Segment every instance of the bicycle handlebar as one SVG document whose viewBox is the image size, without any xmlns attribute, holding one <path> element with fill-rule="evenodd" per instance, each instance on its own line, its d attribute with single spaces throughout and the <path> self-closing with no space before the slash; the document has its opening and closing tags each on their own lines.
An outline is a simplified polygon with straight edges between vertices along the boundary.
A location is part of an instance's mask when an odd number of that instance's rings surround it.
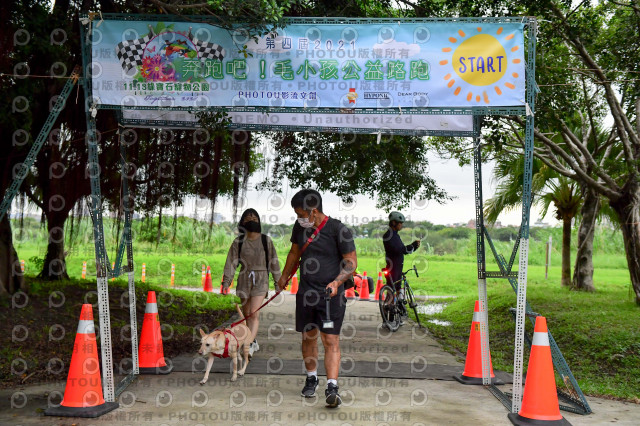
<svg viewBox="0 0 640 426">
<path fill-rule="evenodd" d="M 414 271 L 416 275 L 416 277 L 419 277 L 417 269 L 415 265 L 412 265 L 414 266 L 410 269 L 404 272 L 402 272 L 402 275 L 406 277 L 406 273 L 407 274 L 412 271 Z"/>
</svg>

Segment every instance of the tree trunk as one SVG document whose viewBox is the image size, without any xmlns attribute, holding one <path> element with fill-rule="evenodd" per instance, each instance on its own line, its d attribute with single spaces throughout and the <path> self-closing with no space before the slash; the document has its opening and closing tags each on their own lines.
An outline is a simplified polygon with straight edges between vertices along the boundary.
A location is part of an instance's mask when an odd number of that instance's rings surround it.
<svg viewBox="0 0 640 426">
<path fill-rule="evenodd" d="M 161 236 L 162 220 L 162 207 L 160 207 L 159 212 L 159 217 L 157 229 L 156 242 L 156 248 L 157 250 L 158 246 Z"/>
<path fill-rule="evenodd" d="M 624 196 L 614 202 L 610 200 L 610 205 L 617 213 L 622 233 L 631 281 L 636 297 L 636 303 L 640 306 L 640 188 L 635 188 L 635 190 L 627 192 Z"/>
<path fill-rule="evenodd" d="M 5 297 L 20 290 L 27 292 L 23 274 L 21 272 L 20 262 L 16 251 L 13 245 L 11 229 L 9 218 L 9 211 L 0 222 L 0 297 Z"/>
<path fill-rule="evenodd" d="M 591 292 L 596 290 L 593 281 L 593 274 L 594 270 L 593 263 L 593 242 L 596 224 L 596 219 L 599 212 L 599 197 L 592 189 L 587 187 L 583 192 L 584 201 L 581 210 L 582 220 L 579 227 L 578 236 L 577 253 L 572 284 L 572 288 Z"/>
<path fill-rule="evenodd" d="M 572 218 L 565 215 L 563 217 L 563 225 L 562 248 L 562 265 L 561 282 L 563 286 L 571 286 L 571 276 L 570 259 L 571 237 L 571 222 Z"/>
<path fill-rule="evenodd" d="M 38 277 L 44 279 L 53 281 L 56 280 L 69 280 L 66 268 L 64 245 L 64 225 L 69 213 L 68 209 L 64 209 L 59 211 L 50 210 L 47 216 L 48 240 L 47 250 L 42 270 Z"/>
</svg>

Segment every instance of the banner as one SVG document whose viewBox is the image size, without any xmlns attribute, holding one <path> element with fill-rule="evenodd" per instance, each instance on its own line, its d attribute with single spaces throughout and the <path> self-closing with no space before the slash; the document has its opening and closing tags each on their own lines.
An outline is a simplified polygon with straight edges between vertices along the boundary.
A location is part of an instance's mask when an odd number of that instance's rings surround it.
<svg viewBox="0 0 640 426">
<path fill-rule="evenodd" d="M 510 23 L 447 21 L 360 23 L 346 24 L 324 23 L 319 17 L 316 24 L 291 24 L 273 34 L 253 40 L 242 30 L 230 31 L 207 24 L 191 22 L 123 21 L 105 19 L 99 27 L 92 25 L 92 65 L 94 98 L 98 105 L 122 105 L 146 107 L 240 107 L 373 108 L 509 106 L 521 106 L 525 104 L 524 24 Z"/>
<path fill-rule="evenodd" d="M 355 113 L 351 114 L 331 113 L 307 113 L 303 112 L 295 113 L 269 113 L 250 111 L 230 111 L 227 116 L 235 128 L 258 126 L 268 129 L 276 129 L 283 126 L 301 131 L 308 129 L 332 129 L 338 132 L 343 131 L 348 133 L 357 128 L 360 132 L 373 133 L 380 132 L 387 133 L 393 130 L 406 130 L 408 134 L 432 134 L 436 132 L 473 132 L 473 116 L 469 115 L 402 114 L 373 114 Z M 130 122 L 133 127 L 159 127 L 155 123 L 164 122 L 163 128 L 171 128 L 198 127 L 198 121 L 194 114 L 184 111 L 142 110 L 131 110 L 123 109 L 122 114 L 125 124 Z"/>
</svg>

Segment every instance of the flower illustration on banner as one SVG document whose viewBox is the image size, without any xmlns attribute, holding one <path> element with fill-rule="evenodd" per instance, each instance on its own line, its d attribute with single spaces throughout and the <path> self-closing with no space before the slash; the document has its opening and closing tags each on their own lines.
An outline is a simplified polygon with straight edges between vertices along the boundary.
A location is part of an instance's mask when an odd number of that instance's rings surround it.
<svg viewBox="0 0 640 426">
<path fill-rule="evenodd" d="M 222 45 L 198 39 L 191 31 L 191 27 L 186 31 L 176 31 L 173 24 L 167 25 L 162 22 L 158 22 L 155 27 L 147 25 L 149 32 L 135 39 L 127 39 L 117 44 L 116 49 L 117 56 L 124 71 L 139 83 L 170 82 L 201 83 L 206 82 L 205 73 L 206 61 L 217 61 L 222 62 L 226 52 Z M 164 90 L 168 87 L 183 87 L 179 86 L 147 85 L 144 90 Z"/>
<path fill-rule="evenodd" d="M 152 56 L 144 56 L 140 73 L 146 81 L 175 81 L 175 72 L 170 61 L 166 60 L 162 55 L 158 54 Z"/>
<path fill-rule="evenodd" d="M 478 34 L 470 36 L 462 30 L 458 30 L 457 35 L 447 38 L 453 47 L 446 46 L 441 49 L 443 53 L 452 52 L 451 60 L 445 59 L 439 61 L 439 65 L 451 71 L 444 76 L 447 86 L 453 90 L 453 94 L 457 96 L 462 92 L 466 92 L 466 99 L 469 103 L 482 101 L 486 104 L 490 104 L 490 95 L 502 96 L 504 90 L 515 90 L 525 77 L 511 69 L 513 64 L 517 67 L 524 59 L 521 47 L 516 44 L 509 48 L 504 45 L 513 44 L 515 33 L 503 35 L 504 27 L 499 27 L 496 31 L 495 35 L 483 33 L 483 27 L 476 27 Z"/>
</svg>

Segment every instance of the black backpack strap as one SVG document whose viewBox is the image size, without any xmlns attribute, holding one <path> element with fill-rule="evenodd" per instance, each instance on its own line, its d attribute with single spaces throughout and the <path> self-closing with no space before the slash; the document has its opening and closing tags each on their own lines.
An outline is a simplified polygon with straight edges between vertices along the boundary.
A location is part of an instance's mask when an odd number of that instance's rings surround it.
<svg viewBox="0 0 640 426">
<path fill-rule="evenodd" d="M 267 235 L 265 234 L 261 234 L 262 244 L 264 249 L 265 255 L 265 261 L 267 269 L 267 273 L 268 275 L 270 271 L 270 267 L 268 248 Z"/>
</svg>

